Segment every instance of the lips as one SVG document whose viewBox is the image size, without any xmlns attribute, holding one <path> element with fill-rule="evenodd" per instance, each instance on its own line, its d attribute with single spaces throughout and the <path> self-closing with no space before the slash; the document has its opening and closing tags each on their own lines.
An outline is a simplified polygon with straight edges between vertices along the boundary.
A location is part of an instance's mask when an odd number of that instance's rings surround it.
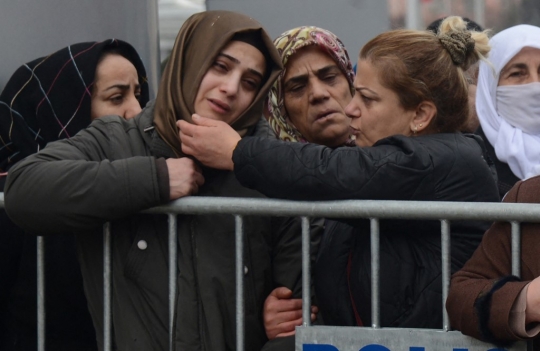
<svg viewBox="0 0 540 351">
<path fill-rule="evenodd" d="M 349 126 L 350 130 L 350 133 L 354 140 L 355 139 L 361 134 L 361 131 L 358 129 L 352 126 Z"/>
<path fill-rule="evenodd" d="M 319 120 L 327 117 L 332 114 L 338 112 L 335 110 L 327 110 L 322 112 L 318 114 L 317 113 L 315 120 Z"/>
<path fill-rule="evenodd" d="M 231 109 L 230 105 L 222 101 L 217 99 L 213 99 L 209 98 L 210 99 L 207 99 L 210 104 L 211 108 L 215 111 L 219 113 L 226 113 L 230 111 Z"/>
</svg>

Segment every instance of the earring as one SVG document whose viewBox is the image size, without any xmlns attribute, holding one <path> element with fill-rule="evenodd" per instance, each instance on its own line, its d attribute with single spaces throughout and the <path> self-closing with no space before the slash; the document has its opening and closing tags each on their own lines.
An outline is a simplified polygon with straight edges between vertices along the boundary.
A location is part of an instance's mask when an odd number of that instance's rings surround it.
<svg viewBox="0 0 540 351">
<path fill-rule="evenodd" d="M 422 122 L 419 126 L 421 129 L 423 126 Z"/>
<path fill-rule="evenodd" d="M 418 126 L 416 125 L 414 126 L 413 135 L 416 135 L 418 130 Z"/>
</svg>

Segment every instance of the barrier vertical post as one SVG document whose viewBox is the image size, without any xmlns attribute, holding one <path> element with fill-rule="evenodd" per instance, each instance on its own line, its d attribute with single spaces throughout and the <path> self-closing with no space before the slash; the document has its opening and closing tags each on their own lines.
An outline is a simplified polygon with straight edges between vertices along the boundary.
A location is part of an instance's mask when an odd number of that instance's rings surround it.
<svg viewBox="0 0 540 351">
<path fill-rule="evenodd" d="M 44 263 L 45 254 L 44 237 L 40 236 L 36 237 L 37 257 L 37 321 L 38 351 L 45 351 L 45 316 L 46 312 L 45 307 L 45 261 Z"/>
<path fill-rule="evenodd" d="M 244 277 L 243 254 L 243 217 L 239 215 L 235 215 L 235 226 L 236 268 L 236 339 L 237 351 L 244 351 Z"/>
<path fill-rule="evenodd" d="M 174 339 L 173 341 L 174 329 L 173 331 L 176 306 L 177 284 L 177 218 L 175 214 L 168 214 L 168 231 L 169 229 L 168 237 L 169 259 L 169 350 L 174 351 Z"/>
<path fill-rule="evenodd" d="M 380 252 L 379 219 L 375 218 L 371 218 L 370 221 L 371 262 L 371 296 L 372 294 L 371 302 L 372 328 L 380 328 L 380 264 Z"/>
<path fill-rule="evenodd" d="M 310 223 L 308 217 L 301 217 L 302 233 L 302 308 L 303 326 L 307 327 L 311 325 L 311 274 L 310 262 L 311 258 L 310 251 Z"/>
<path fill-rule="evenodd" d="M 521 268 L 520 260 L 521 256 L 521 242 L 520 223 L 516 221 L 511 221 L 511 242 L 512 264 L 512 274 L 520 278 Z"/>
<path fill-rule="evenodd" d="M 103 261 L 104 267 L 103 271 L 104 297 L 104 336 L 104 346 L 103 344 L 104 351 L 111 351 L 112 339 L 111 341 L 112 315 L 112 302 L 111 273 L 112 267 L 111 262 L 111 227 L 110 222 L 104 223 L 103 232 Z"/>
<path fill-rule="evenodd" d="M 446 302 L 448 295 L 450 280 L 451 273 L 450 256 L 450 223 L 448 220 L 441 220 L 441 240 L 442 280 L 442 287 L 443 297 L 442 301 L 443 317 L 443 331 L 449 331 L 450 329 L 449 317 L 445 307 Z"/>
</svg>

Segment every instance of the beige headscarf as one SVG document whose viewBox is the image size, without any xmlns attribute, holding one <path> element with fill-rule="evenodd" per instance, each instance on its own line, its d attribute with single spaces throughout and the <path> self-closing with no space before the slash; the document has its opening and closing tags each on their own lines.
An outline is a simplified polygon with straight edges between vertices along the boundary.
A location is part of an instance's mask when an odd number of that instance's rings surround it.
<svg viewBox="0 0 540 351">
<path fill-rule="evenodd" d="M 236 130 L 242 135 L 251 127 L 255 125 L 261 117 L 263 108 L 263 102 L 272 84 L 282 69 L 281 60 L 268 34 L 256 20 L 242 14 L 226 11 L 208 11 L 193 15 L 184 24 L 180 30 L 162 78 L 156 100 L 154 114 L 154 121 L 157 131 L 163 139 L 174 151 L 177 156 L 183 156 L 176 121 L 181 119 L 191 123 L 194 110 L 194 101 L 203 77 L 211 66 L 215 58 L 228 42 L 238 33 L 252 32 L 255 37 L 260 39 L 261 46 L 266 49 L 265 55 L 267 62 L 266 80 L 252 103 L 231 125 Z"/>
</svg>

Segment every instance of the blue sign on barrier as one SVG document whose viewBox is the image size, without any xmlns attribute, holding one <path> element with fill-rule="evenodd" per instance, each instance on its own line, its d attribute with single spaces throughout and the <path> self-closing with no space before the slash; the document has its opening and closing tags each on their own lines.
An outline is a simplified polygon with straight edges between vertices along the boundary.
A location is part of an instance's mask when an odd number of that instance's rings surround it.
<svg viewBox="0 0 540 351">
<path fill-rule="evenodd" d="M 510 347 L 504 349 L 496 347 L 492 344 L 486 343 L 465 335 L 457 331 L 449 331 L 422 329 L 379 328 L 377 329 L 365 327 L 346 327 L 315 326 L 311 327 L 297 327 L 296 332 L 296 351 L 527 351 L 526 342 L 517 342 Z"/>
<path fill-rule="evenodd" d="M 337 347 L 327 344 L 303 344 L 303 351 L 341 351 Z M 364 346 L 357 351 L 393 351 L 388 348 L 384 346 L 376 344 L 372 344 Z M 408 351 L 425 351 L 425 347 L 410 346 Z M 452 348 L 452 351 L 469 351 L 469 349 L 465 348 Z M 507 351 L 506 349 L 494 348 L 485 351 Z"/>
</svg>

